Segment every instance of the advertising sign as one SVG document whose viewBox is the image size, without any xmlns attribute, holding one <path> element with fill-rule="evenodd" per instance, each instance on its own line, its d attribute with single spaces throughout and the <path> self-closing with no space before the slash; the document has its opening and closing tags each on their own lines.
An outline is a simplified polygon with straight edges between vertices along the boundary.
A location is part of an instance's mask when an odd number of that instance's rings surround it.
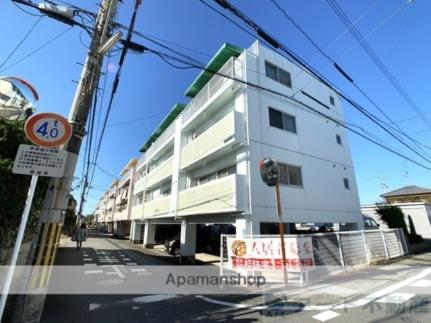
<svg viewBox="0 0 431 323">
<path fill-rule="evenodd" d="M 227 237 L 228 257 L 228 261 L 231 269 L 266 270 L 282 270 L 282 266 L 283 262 L 281 248 L 281 241 L 278 237 L 274 238 L 235 238 Z M 286 248 L 286 270 L 293 272 L 300 272 L 310 270 L 314 268 L 314 257 L 311 237 L 290 237 L 284 239 Z"/>
</svg>

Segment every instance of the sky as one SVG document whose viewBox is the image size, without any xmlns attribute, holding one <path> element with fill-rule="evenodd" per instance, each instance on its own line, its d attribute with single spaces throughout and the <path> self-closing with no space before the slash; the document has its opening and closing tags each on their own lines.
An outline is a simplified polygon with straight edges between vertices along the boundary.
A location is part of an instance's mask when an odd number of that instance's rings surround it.
<svg viewBox="0 0 431 323">
<path fill-rule="evenodd" d="M 173 68 L 152 53 L 139 54 L 129 53 L 123 66 L 121 78 L 100 151 L 94 180 L 84 209 L 86 214 L 93 211 L 100 197 L 131 158 L 138 157 L 140 147 L 176 102 L 187 103 L 184 92 L 200 71 L 194 69 L 182 70 Z M 431 48 L 430 36 L 431 32 L 431 1 L 379 0 L 338 0 L 339 4 L 361 32 L 377 55 L 426 115 L 431 119 L 429 77 L 431 70 L 429 55 Z M 14 76 L 24 78 L 36 88 L 40 96 L 36 112 L 54 112 L 67 116 L 72 102 L 90 39 L 79 27 L 71 27 L 44 16 L 21 45 L 0 70 L 0 76 Z M 276 0 L 320 47 L 324 49 L 385 112 L 408 134 L 425 145 L 431 146 L 431 130 L 390 84 L 365 53 L 324 0 Z M 135 31 L 169 42 L 164 44 L 206 63 L 223 43 L 227 42 L 245 48 L 250 46 L 255 39 L 214 12 L 197 0 L 143 0 L 137 16 Z M 431 172 L 390 153 L 352 133 L 349 137 L 361 204 L 373 203 L 380 200 L 380 194 L 407 185 L 430 187 Z M 362 95 L 350 85 L 269 0 L 230 1 L 231 2 L 349 95 L 374 114 L 383 117 Z M 0 25 L 1 35 L 0 66 L 40 17 L 31 15 L 39 12 L 27 7 L 19 8 L 10 1 L 2 1 L 0 5 Z M 364 128 L 394 149 L 431 167 L 430 163 L 420 159 L 344 102 L 346 120 Z M 114 51 L 105 63 L 110 65 L 100 83 L 98 115 L 104 116 L 111 87 L 119 59 L 119 51 Z M 120 4 L 117 22 L 128 26 L 133 10 L 133 0 L 125 0 Z M 96 1 L 67 0 L 68 2 L 93 12 L 98 10 Z M 134 41 L 156 50 L 162 50 L 145 39 L 134 36 Z M 75 177 L 82 178 L 83 145 Z M 74 196 L 80 196 L 75 184 Z"/>
</svg>

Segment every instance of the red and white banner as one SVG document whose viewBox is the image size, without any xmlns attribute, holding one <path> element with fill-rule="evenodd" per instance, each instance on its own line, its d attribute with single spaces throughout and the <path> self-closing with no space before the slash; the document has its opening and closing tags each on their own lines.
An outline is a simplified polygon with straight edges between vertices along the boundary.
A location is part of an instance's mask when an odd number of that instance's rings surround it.
<svg viewBox="0 0 431 323">
<path fill-rule="evenodd" d="M 275 270 L 281 270 L 283 262 L 281 248 L 281 242 L 280 238 L 234 238 L 228 237 L 227 241 L 229 264 L 230 268 L 235 269 Z M 286 264 L 287 270 L 294 272 L 298 272 L 310 270 L 314 268 L 314 259 L 312 241 L 312 237 L 298 237 L 292 238 L 285 238 L 286 260 Z"/>
</svg>

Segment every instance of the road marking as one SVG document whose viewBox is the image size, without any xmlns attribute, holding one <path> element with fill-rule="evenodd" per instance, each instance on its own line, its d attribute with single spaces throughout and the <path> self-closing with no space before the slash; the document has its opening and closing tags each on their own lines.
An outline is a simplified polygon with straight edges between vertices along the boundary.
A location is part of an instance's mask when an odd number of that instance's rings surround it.
<svg viewBox="0 0 431 323">
<path fill-rule="evenodd" d="M 126 263 L 126 265 L 131 266 L 135 266 L 139 264 L 135 263 Z"/>
<path fill-rule="evenodd" d="M 427 268 L 418 274 L 406 279 L 403 281 L 387 287 L 381 290 L 366 296 L 356 301 L 349 303 L 322 305 L 309 305 L 302 307 L 298 305 L 269 306 L 267 305 L 252 305 L 244 303 L 236 303 L 217 300 L 201 295 L 196 295 L 195 297 L 211 303 L 238 308 L 246 308 L 254 310 L 274 309 L 281 310 L 308 310 L 306 311 L 315 310 L 325 311 L 323 310 L 355 308 L 363 306 L 387 295 L 399 289 L 427 276 L 427 275 L 431 273 L 431 268 Z"/>
<path fill-rule="evenodd" d="M 162 301 L 171 299 L 179 297 L 176 295 L 146 295 L 148 296 L 137 297 L 130 299 L 119 301 L 112 303 L 107 303 L 103 304 L 97 303 L 90 303 L 89 306 L 89 311 L 92 311 L 99 308 L 107 307 L 111 307 L 114 305 L 132 304 L 136 304 L 149 303 Z"/>
<path fill-rule="evenodd" d="M 128 261 L 132 260 L 129 258 L 123 258 L 122 260 Z"/>
<path fill-rule="evenodd" d="M 146 269 L 140 268 L 133 268 L 129 270 L 132 272 L 146 272 Z"/>
<path fill-rule="evenodd" d="M 96 274 L 103 273 L 103 270 L 85 270 L 84 273 L 87 274 Z"/>
<path fill-rule="evenodd" d="M 86 266 L 96 266 L 96 263 L 88 263 L 84 264 L 84 268 Z"/>
<path fill-rule="evenodd" d="M 125 278 L 125 276 L 120 270 L 117 266 L 113 265 L 115 266 L 112 266 L 112 268 L 117 274 L 120 278 Z"/>
<path fill-rule="evenodd" d="M 408 286 L 415 287 L 431 287 L 431 280 L 422 279 L 420 280 L 419 280 Z"/>
<path fill-rule="evenodd" d="M 415 294 L 405 293 L 393 293 L 388 295 L 376 301 L 377 302 L 386 303 L 401 304 L 407 301 L 411 298 L 415 296 Z"/>
<path fill-rule="evenodd" d="M 323 312 L 319 314 L 313 316 L 314 319 L 318 320 L 323 322 L 334 318 L 340 315 L 339 313 L 329 310 L 324 312 Z"/>
<path fill-rule="evenodd" d="M 85 258 L 82 260 L 87 261 L 91 261 L 94 259 L 90 258 Z"/>
</svg>

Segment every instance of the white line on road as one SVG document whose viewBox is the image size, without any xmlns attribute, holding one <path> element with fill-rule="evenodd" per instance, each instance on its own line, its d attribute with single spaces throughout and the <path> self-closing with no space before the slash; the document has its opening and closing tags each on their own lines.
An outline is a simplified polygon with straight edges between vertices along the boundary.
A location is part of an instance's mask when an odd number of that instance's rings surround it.
<svg viewBox="0 0 431 323">
<path fill-rule="evenodd" d="M 385 303 L 402 304 L 410 299 L 415 296 L 415 294 L 407 293 L 392 293 L 376 301 L 377 302 Z"/>
<path fill-rule="evenodd" d="M 118 267 L 114 265 L 113 267 L 112 265 L 112 270 L 113 268 L 114 272 L 116 272 L 120 279 L 121 278 L 125 278 L 125 276 L 120 270 Z"/>
<path fill-rule="evenodd" d="M 103 273 L 103 270 L 85 270 L 84 273 L 87 274 L 96 274 Z"/>
<path fill-rule="evenodd" d="M 139 264 L 135 263 L 126 263 L 126 265 L 131 266 L 135 266 Z"/>
<path fill-rule="evenodd" d="M 422 279 L 420 280 L 419 280 L 415 282 L 414 283 L 409 285 L 409 286 L 414 287 L 431 287 L 431 280 Z"/>
<path fill-rule="evenodd" d="M 146 295 L 148 296 L 137 297 L 116 302 L 112 303 L 107 303 L 103 304 L 97 303 L 90 303 L 89 306 L 89 311 L 92 311 L 96 309 L 106 307 L 110 307 L 113 305 L 132 304 L 136 304 L 149 303 L 162 301 L 172 299 L 177 297 L 177 295 Z"/>
<path fill-rule="evenodd" d="M 196 295 L 195 297 L 214 304 L 222 305 L 237 308 L 246 308 L 254 310 L 274 309 L 279 310 L 322 310 L 320 311 L 335 309 L 343 309 L 360 307 L 376 300 L 416 281 L 425 277 L 431 273 L 431 268 L 427 268 L 418 274 L 406 279 L 403 281 L 387 287 L 381 290 L 371 294 L 351 303 L 321 305 L 308 305 L 304 307 L 292 305 L 273 306 L 263 305 L 252 305 L 244 303 L 236 303 L 218 300 L 201 295 Z"/>
<path fill-rule="evenodd" d="M 132 272 L 146 272 L 146 269 L 142 268 L 133 268 L 129 270 Z"/>
<path fill-rule="evenodd" d="M 313 316 L 314 319 L 324 322 L 328 320 L 332 319 L 340 315 L 339 313 L 329 310 L 324 312 L 323 312 Z"/>
</svg>

